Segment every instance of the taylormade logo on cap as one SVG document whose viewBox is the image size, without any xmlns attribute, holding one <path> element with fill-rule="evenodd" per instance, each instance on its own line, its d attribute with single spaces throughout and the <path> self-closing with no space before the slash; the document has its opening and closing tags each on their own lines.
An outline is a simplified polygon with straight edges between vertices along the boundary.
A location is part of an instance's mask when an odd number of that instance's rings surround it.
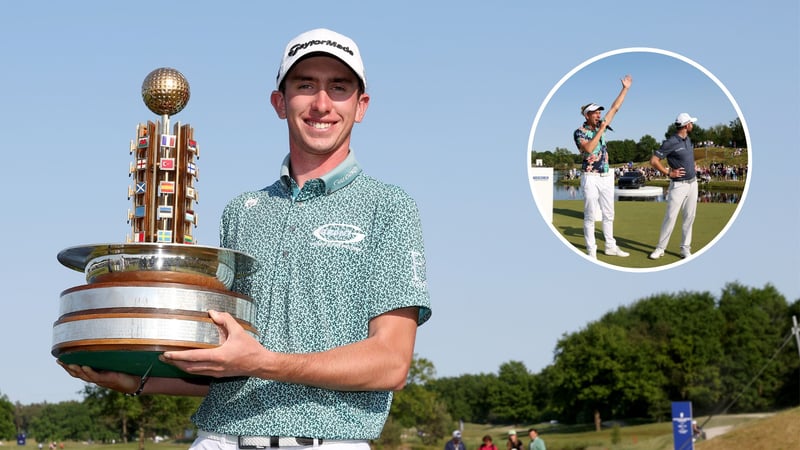
<svg viewBox="0 0 800 450">
<path fill-rule="evenodd" d="M 354 55 L 353 51 L 335 41 L 327 40 L 326 41 L 320 40 L 313 40 L 303 43 L 296 44 L 291 47 L 287 56 L 291 57 L 295 55 L 298 51 L 305 49 L 313 45 L 328 45 L 334 47 L 347 53 L 352 56 Z"/>
<path fill-rule="evenodd" d="M 320 28 L 303 33 L 293 39 L 287 44 L 279 69 L 275 85 L 279 88 L 281 83 L 294 64 L 306 55 L 317 53 L 324 53 L 337 58 L 353 70 L 366 90 L 366 79 L 364 67 L 359 50 L 354 41 L 343 35 L 327 29 Z"/>
</svg>

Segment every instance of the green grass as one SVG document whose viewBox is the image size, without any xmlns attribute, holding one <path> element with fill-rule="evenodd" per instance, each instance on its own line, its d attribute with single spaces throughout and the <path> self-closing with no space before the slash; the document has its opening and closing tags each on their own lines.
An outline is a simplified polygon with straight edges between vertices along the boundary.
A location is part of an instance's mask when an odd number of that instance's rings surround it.
<svg viewBox="0 0 800 450">
<path fill-rule="evenodd" d="M 657 242 L 666 207 L 666 202 L 616 201 L 615 206 L 614 235 L 618 246 L 631 254 L 626 259 L 603 254 L 604 244 L 601 222 L 596 222 L 595 233 L 598 244 L 598 260 L 620 267 L 642 269 L 659 267 L 680 261 L 681 217 L 677 220 L 664 256 L 657 260 L 652 260 L 647 257 L 653 250 Z M 731 219 L 738 205 L 725 203 L 698 203 L 696 216 L 693 228 L 692 250 L 694 254 L 707 246 L 724 228 Z M 553 206 L 553 226 L 566 240 L 580 252 L 585 253 L 586 249 L 583 233 L 583 200 L 556 200 Z"/>
<path fill-rule="evenodd" d="M 479 446 L 483 435 L 490 434 L 499 450 L 504 450 L 508 430 L 514 428 L 527 449 L 529 441 L 527 431 L 531 426 L 535 426 L 546 443 L 548 450 L 571 450 L 575 449 L 596 450 L 672 450 L 674 446 L 672 424 L 668 421 L 659 423 L 633 424 L 624 425 L 619 428 L 620 441 L 616 444 L 612 444 L 613 427 L 605 427 L 599 432 L 595 432 L 592 425 L 572 426 L 543 424 L 529 425 L 503 426 L 472 424 L 465 424 L 463 438 L 468 450 L 476 450 Z M 797 430 L 800 430 L 800 408 L 793 408 L 766 418 L 758 418 L 752 415 L 727 415 L 713 416 L 707 423 L 705 416 L 696 418 L 708 431 L 717 427 L 732 426 L 731 430 L 725 434 L 695 445 L 699 449 L 761 448 L 778 449 L 796 449 Z M 444 444 L 445 439 L 441 446 L 429 447 L 412 445 L 405 447 L 415 450 L 439 450 Z M 754 429 L 758 430 L 758 437 L 751 440 L 750 435 L 754 434 Z M 747 444 L 739 447 L 735 442 Z M 740 435 L 739 428 L 744 432 Z"/>
<path fill-rule="evenodd" d="M 515 428 L 526 449 L 530 440 L 527 435 L 528 428 L 535 425 L 549 450 L 583 449 L 588 450 L 673 450 L 672 426 L 669 421 L 659 423 L 633 424 L 624 425 L 619 428 L 620 443 L 612 444 L 612 428 L 607 427 L 596 433 L 590 424 L 578 425 L 522 424 L 511 426 L 464 424 L 463 438 L 468 450 L 476 450 L 479 446 L 483 436 L 489 433 L 499 450 L 504 450 L 508 430 Z M 733 427 L 725 434 L 696 444 L 697 449 L 720 450 L 734 448 L 766 448 L 778 450 L 796 449 L 796 438 L 800 432 L 800 408 L 793 408 L 766 418 L 759 418 L 752 415 L 726 415 L 714 416 L 707 423 L 704 417 L 697 417 L 698 422 L 704 425 L 706 430 L 727 426 Z M 138 442 L 109 444 L 72 442 L 65 442 L 65 450 L 139 450 Z M 148 439 L 143 448 L 149 450 L 186 450 L 191 444 L 187 441 L 165 441 L 157 444 Z M 440 445 L 423 446 L 413 432 L 409 432 L 401 448 L 405 450 L 440 450 L 449 438 L 443 439 Z M 36 441 L 29 438 L 25 446 L 16 446 L 13 441 L 4 443 L 5 447 L 23 450 L 36 450 Z"/>
</svg>

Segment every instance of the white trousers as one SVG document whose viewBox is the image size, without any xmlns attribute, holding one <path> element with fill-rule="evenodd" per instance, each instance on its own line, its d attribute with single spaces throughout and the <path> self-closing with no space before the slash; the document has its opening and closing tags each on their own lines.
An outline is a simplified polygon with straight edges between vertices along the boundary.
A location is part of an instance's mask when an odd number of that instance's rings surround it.
<svg viewBox="0 0 800 450">
<path fill-rule="evenodd" d="M 681 250 L 691 250 L 692 231 L 693 223 L 696 215 L 696 211 L 698 196 L 698 186 L 696 178 L 689 182 L 679 181 L 671 181 L 667 193 L 667 208 L 661 228 L 657 248 L 666 249 L 672 233 L 679 212 L 682 212 L 682 237 L 680 246 Z"/>
<path fill-rule="evenodd" d="M 606 176 L 586 173 L 581 174 L 581 187 L 584 197 L 584 219 L 583 228 L 587 251 L 595 251 L 597 247 L 595 235 L 595 221 L 602 220 L 602 227 L 606 249 L 612 249 L 616 247 L 616 242 L 613 236 L 614 206 L 614 180 L 613 171 Z"/>
</svg>

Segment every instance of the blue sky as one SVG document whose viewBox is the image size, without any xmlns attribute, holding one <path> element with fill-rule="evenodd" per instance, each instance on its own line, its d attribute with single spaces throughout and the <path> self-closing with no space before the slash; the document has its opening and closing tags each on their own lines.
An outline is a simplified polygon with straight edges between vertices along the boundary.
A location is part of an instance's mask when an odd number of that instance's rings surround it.
<svg viewBox="0 0 800 450">
<path fill-rule="evenodd" d="M 719 86 L 709 75 L 717 77 L 701 64 L 686 57 L 664 49 L 635 47 L 615 49 L 582 61 L 560 79 L 547 104 L 542 103 L 541 116 L 534 133 L 533 149 L 537 151 L 553 151 L 557 146 L 578 153 L 571 134 L 584 120 L 579 107 L 589 103 L 601 104 L 608 110 L 621 89 L 621 80 L 627 73 L 633 77 L 633 84 L 612 124 L 613 132 L 608 135 L 609 140 L 629 139 L 637 142 L 645 135 L 650 135 L 660 142 L 665 139 L 667 128 L 682 111 L 698 118 L 698 126 L 709 128 L 719 125 L 727 125 L 739 116 L 733 102 L 727 95 L 725 85 Z"/>
<path fill-rule="evenodd" d="M 142 79 L 155 67 L 175 67 L 187 77 L 193 91 L 187 107 L 172 120 L 192 124 L 201 147 L 197 239 L 200 244 L 217 245 L 218 217 L 227 200 L 239 192 L 271 184 L 287 149 L 286 128 L 268 105 L 281 50 L 291 37 L 313 27 L 329 27 L 355 38 L 363 52 L 372 99 L 365 120 L 354 130 L 353 150 L 367 173 L 405 188 L 419 203 L 424 227 L 433 318 L 419 330 L 416 352 L 434 363 L 439 376 L 495 372 L 504 361 L 521 361 L 535 373 L 551 362 L 556 340 L 617 307 L 657 293 L 690 290 L 719 292 L 728 281 L 759 288 L 770 282 L 791 301 L 800 297 L 800 242 L 791 230 L 800 218 L 792 165 L 800 101 L 800 24 L 797 1 L 780 2 L 769 8 L 708 1 L 677 9 L 639 4 L 588 9 L 577 4 L 536 6 L 531 2 L 491 2 L 473 7 L 461 2 L 407 2 L 378 6 L 347 2 L 276 6 L 269 2 L 162 2 L 131 3 L 30 1 L 7 4 L 0 19 L 0 51 L 4 68 L 0 73 L 0 124 L 5 170 L 0 180 L 5 254 L 0 265 L 4 283 L 5 324 L 0 329 L 0 393 L 22 403 L 79 399 L 82 384 L 59 369 L 50 353 L 60 291 L 85 283 L 82 275 L 58 264 L 56 254 L 67 246 L 124 241 L 127 231 L 128 144 L 138 123 L 156 119 L 140 100 Z M 627 273 L 592 264 L 565 247 L 540 217 L 527 182 L 528 142 L 534 118 L 551 90 L 570 70 L 593 57 L 613 50 L 638 47 L 662 49 L 695 61 L 719 79 L 740 107 L 751 137 L 752 161 L 750 189 L 734 224 L 713 247 L 685 265 L 654 273 Z M 617 137 L 636 139 L 647 133 L 660 140 L 667 125 L 685 107 L 705 127 L 734 119 L 732 104 L 709 78 L 684 62 L 656 54 L 623 54 L 598 61 L 565 82 L 544 110 L 535 145 L 573 147 L 568 135 L 579 123 L 578 106 L 591 100 L 609 105 L 619 89 L 619 77 L 631 72 L 635 84 L 614 125 Z M 674 90 L 673 78 L 686 80 L 687 91 Z"/>
</svg>

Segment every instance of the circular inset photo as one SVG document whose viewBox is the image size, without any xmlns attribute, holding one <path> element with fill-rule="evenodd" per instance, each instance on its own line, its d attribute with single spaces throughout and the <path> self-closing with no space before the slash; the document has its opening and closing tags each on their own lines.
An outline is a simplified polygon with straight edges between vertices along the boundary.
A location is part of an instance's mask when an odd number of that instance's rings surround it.
<svg viewBox="0 0 800 450">
<path fill-rule="evenodd" d="M 626 48 L 608 52 L 589 59 L 568 72 L 550 91 L 536 114 L 530 133 L 526 158 L 530 188 L 539 211 L 556 236 L 572 251 L 601 266 L 631 272 L 652 272 L 680 265 L 698 258 L 721 238 L 734 221 L 743 204 L 748 190 L 751 165 L 748 128 L 738 105 L 723 83 L 701 65 L 679 54 L 654 48 Z"/>
</svg>

